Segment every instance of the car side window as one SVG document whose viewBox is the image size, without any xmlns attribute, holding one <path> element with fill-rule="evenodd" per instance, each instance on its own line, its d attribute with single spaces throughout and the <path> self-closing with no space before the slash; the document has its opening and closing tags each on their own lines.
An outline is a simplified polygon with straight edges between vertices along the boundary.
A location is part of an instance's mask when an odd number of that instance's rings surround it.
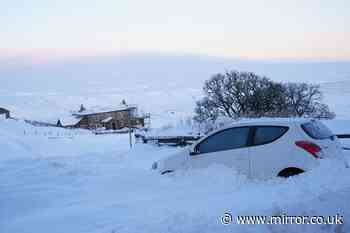
<svg viewBox="0 0 350 233">
<path fill-rule="evenodd" d="M 289 128 L 288 127 L 276 126 L 257 126 L 255 129 L 255 133 L 253 145 L 261 145 L 270 143 L 276 140 L 281 137 L 287 132 Z"/>
<path fill-rule="evenodd" d="M 214 152 L 234 149 L 241 148 L 247 146 L 249 133 L 249 127 L 239 127 L 237 128 L 232 128 L 221 131 L 211 136 L 210 136 L 199 144 L 197 145 L 196 149 L 200 154 L 205 153 L 209 153 Z"/>
</svg>

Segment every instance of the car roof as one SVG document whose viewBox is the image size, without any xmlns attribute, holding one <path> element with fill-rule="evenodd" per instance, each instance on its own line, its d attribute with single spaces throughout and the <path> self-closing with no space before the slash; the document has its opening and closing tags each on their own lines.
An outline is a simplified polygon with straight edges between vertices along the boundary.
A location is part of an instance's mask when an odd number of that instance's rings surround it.
<svg viewBox="0 0 350 233">
<path fill-rule="evenodd" d="M 295 125 L 295 123 L 300 124 L 302 124 L 310 121 L 312 119 L 302 118 L 261 118 L 259 119 L 244 119 L 233 123 L 226 128 L 228 128 L 240 126 L 244 126 L 261 125 L 269 125 L 284 126 L 282 125 L 288 126 Z"/>
</svg>

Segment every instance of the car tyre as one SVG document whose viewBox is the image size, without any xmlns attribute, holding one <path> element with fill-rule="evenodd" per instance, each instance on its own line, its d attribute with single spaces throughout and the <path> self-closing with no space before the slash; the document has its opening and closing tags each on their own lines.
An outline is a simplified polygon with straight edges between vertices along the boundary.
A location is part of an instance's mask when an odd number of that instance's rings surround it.
<svg viewBox="0 0 350 233">
<path fill-rule="evenodd" d="M 293 176 L 298 175 L 304 172 L 302 169 L 291 167 L 293 168 L 288 168 L 284 169 L 278 173 L 278 177 L 288 178 L 289 177 Z"/>
</svg>

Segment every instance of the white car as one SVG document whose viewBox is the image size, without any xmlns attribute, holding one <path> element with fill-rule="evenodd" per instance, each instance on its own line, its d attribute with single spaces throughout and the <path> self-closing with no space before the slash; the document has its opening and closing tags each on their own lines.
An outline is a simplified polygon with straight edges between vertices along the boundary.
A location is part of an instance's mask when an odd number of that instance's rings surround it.
<svg viewBox="0 0 350 233">
<path fill-rule="evenodd" d="M 247 176 L 253 178 L 269 178 L 275 176 L 287 177 L 307 171 L 318 165 L 322 158 L 337 158 L 346 162 L 338 138 L 324 124 L 317 120 L 301 119 L 277 119 L 279 120 L 260 121 L 241 123 L 216 131 L 204 137 L 191 146 L 190 150 L 185 149 L 153 164 L 152 168 L 162 174 L 168 173 L 181 169 L 204 168 L 214 164 L 221 164 L 230 167 Z"/>
</svg>

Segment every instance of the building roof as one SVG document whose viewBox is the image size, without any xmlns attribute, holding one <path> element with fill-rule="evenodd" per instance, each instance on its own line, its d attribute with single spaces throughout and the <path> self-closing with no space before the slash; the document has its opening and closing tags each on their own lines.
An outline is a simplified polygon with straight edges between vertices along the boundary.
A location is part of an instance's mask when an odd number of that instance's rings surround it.
<svg viewBox="0 0 350 233">
<path fill-rule="evenodd" d="M 111 112 L 125 111 L 129 111 L 137 108 L 136 106 L 132 105 L 119 105 L 121 106 L 109 107 L 104 107 L 96 106 L 89 109 L 87 109 L 81 112 L 74 112 L 73 115 L 76 116 L 80 117 L 84 116 L 97 114 Z"/>
<path fill-rule="evenodd" d="M 81 119 L 82 118 L 78 117 L 70 115 L 71 116 L 66 116 L 59 118 L 60 122 L 61 122 L 62 126 L 69 126 L 76 125 Z"/>
</svg>

